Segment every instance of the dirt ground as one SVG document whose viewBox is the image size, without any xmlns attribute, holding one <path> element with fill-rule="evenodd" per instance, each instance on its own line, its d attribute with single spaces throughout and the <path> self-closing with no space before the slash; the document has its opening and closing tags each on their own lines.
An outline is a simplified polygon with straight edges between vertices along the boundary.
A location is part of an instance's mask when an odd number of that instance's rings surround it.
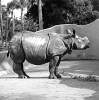
<svg viewBox="0 0 99 100">
<path fill-rule="evenodd" d="M 41 65 L 39 66 L 28 64 L 24 64 L 25 66 L 25 70 L 27 73 L 31 78 L 29 79 L 18 79 L 16 74 L 12 72 L 9 73 L 5 73 L 0 76 L 0 100 L 99 100 L 99 82 L 90 82 L 80 81 L 76 79 L 73 79 L 67 76 L 63 76 L 63 78 L 61 79 L 48 79 L 49 72 L 48 71 L 48 64 Z M 61 73 L 65 73 L 82 74 L 86 75 L 92 74 L 98 77 L 99 75 L 99 61 L 90 61 L 86 60 L 88 61 L 67 61 L 61 62 L 59 69 Z"/>
</svg>

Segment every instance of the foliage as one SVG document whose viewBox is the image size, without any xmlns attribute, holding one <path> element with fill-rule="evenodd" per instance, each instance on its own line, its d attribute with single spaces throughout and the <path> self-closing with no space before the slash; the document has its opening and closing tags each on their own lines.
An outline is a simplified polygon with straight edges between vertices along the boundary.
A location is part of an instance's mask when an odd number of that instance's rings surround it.
<svg viewBox="0 0 99 100">
<path fill-rule="evenodd" d="M 81 0 L 83 1 L 78 0 L 74 0 L 73 4 L 72 2 L 73 10 L 73 14 L 72 12 L 73 16 L 73 23 L 79 24 L 83 25 L 81 24 L 87 24 L 95 20 L 94 18 L 94 14 L 92 10 L 93 8 L 93 6 L 92 6 L 90 1 L 88 0 Z"/>
<path fill-rule="evenodd" d="M 24 29 L 28 31 L 33 31 L 34 32 L 38 30 L 38 24 L 35 22 L 34 21 L 30 16 L 29 18 L 25 18 L 24 25 Z"/>
<path fill-rule="evenodd" d="M 22 8 L 26 7 L 26 6 L 28 2 L 28 0 L 19 0 L 20 5 L 24 7 Z"/>
<path fill-rule="evenodd" d="M 43 16 L 44 28 L 46 28 L 50 27 L 54 25 L 61 24 L 67 24 L 65 23 L 74 24 L 78 24 L 82 25 L 87 24 L 93 21 L 97 18 L 99 18 L 99 13 L 95 11 L 93 11 L 93 5 L 92 5 L 90 0 L 42 0 L 43 4 L 42 8 L 43 12 Z M 30 5 L 28 10 L 27 17 L 28 19 L 29 17 L 33 18 L 34 21 L 38 23 L 38 6 L 36 2 L 35 4 L 32 0 L 31 7 Z"/>
<path fill-rule="evenodd" d="M 16 0 L 14 0 L 12 1 L 8 3 L 7 2 L 7 7 L 8 11 L 9 11 L 16 8 L 19 9 L 20 7 L 19 2 Z"/>
<path fill-rule="evenodd" d="M 99 11 L 99 0 L 90 0 L 93 6 L 93 10 Z"/>
<path fill-rule="evenodd" d="M 46 28 L 59 24 L 75 24 L 84 25 L 89 23 L 93 21 L 98 18 L 99 18 L 99 5 L 96 4 L 99 4 L 99 0 L 42 0 L 43 19 L 44 27 L 45 28 Z M 13 35 L 13 25 L 12 21 L 13 19 L 8 17 L 8 14 L 9 12 L 12 13 L 12 10 L 16 9 L 20 9 L 23 10 L 24 8 L 24 7 L 28 6 L 28 11 L 26 15 L 25 17 L 24 15 L 24 20 L 25 21 L 21 21 L 23 20 L 21 16 L 21 20 L 18 21 L 19 20 L 15 19 L 15 32 L 18 32 L 22 30 L 22 26 L 24 26 L 24 29 L 29 31 L 33 31 L 33 32 L 38 30 L 38 9 L 37 0 L 14 0 L 7 4 L 7 10 L 5 6 L 2 6 L 3 18 L 4 25 L 3 26 L 4 31 L 3 32 L 3 36 L 5 40 L 7 31 L 8 31 L 8 39 L 10 39 Z M 7 30 L 7 19 L 8 21 L 8 25 L 9 25 Z M 24 22 L 24 25 L 21 24 Z M 31 2 L 28 2 L 29 1 Z"/>
</svg>

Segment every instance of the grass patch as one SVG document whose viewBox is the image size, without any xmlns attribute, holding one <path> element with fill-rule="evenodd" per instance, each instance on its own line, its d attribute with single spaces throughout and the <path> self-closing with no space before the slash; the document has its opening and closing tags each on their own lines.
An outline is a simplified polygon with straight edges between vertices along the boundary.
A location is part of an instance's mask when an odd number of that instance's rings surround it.
<svg viewBox="0 0 99 100">
<path fill-rule="evenodd" d="M 78 76 L 74 75 L 76 76 L 72 76 L 74 80 L 75 79 L 76 79 L 80 81 L 91 82 L 98 82 L 99 81 L 96 77 L 92 75 L 87 75 L 86 77 L 80 76 L 82 75 Z"/>
<path fill-rule="evenodd" d="M 59 73 L 62 74 L 64 76 L 68 76 L 73 79 L 76 79 L 80 81 L 89 82 L 98 82 L 99 80 L 95 75 L 91 74 L 87 75 L 88 74 L 81 74 L 75 73 L 77 74 L 74 73 L 64 72 Z"/>
</svg>

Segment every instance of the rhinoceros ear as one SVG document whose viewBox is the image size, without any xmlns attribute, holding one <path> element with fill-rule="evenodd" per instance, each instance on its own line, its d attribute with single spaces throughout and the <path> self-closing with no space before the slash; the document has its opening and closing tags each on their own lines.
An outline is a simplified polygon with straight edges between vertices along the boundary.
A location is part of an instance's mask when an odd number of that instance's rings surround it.
<svg viewBox="0 0 99 100">
<path fill-rule="evenodd" d="M 74 39 L 76 35 L 75 33 L 75 30 L 73 28 L 73 35 Z"/>
<path fill-rule="evenodd" d="M 66 33 L 72 35 L 72 33 L 70 29 L 68 29 L 67 28 Z"/>
</svg>

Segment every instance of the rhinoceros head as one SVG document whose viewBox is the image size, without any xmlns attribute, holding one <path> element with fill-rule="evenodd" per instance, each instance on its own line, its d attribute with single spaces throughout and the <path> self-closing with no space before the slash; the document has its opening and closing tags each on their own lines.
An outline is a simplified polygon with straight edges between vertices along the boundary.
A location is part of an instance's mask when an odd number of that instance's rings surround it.
<svg viewBox="0 0 99 100">
<path fill-rule="evenodd" d="M 75 32 L 75 30 L 71 31 L 69 28 L 66 33 L 67 33 L 69 37 L 67 38 L 68 37 L 64 38 L 65 44 L 66 42 L 69 46 L 70 50 L 83 50 L 89 48 L 89 43 L 90 43 L 87 37 L 86 36 L 82 38 L 83 37 L 78 36 Z"/>
</svg>

